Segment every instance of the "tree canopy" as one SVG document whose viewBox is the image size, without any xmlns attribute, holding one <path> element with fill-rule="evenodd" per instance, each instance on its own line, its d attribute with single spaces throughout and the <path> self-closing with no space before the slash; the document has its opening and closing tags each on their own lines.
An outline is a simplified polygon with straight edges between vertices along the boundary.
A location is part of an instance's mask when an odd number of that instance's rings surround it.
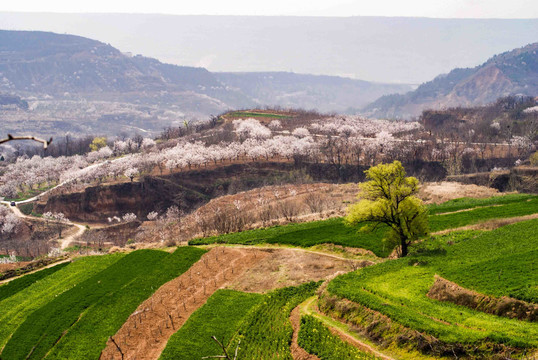
<svg viewBox="0 0 538 360">
<path fill-rule="evenodd" d="M 419 181 L 413 177 L 406 177 L 405 170 L 399 160 L 389 164 L 380 164 L 365 171 L 368 181 L 359 185 L 360 191 L 358 195 L 359 202 L 348 207 L 346 221 L 349 225 L 360 226 L 362 231 L 371 231 L 384 224 L 390 228 L 389 236 L 386 240 L 400 247 L 400 256 L 406 256 L 411 242 L 428 233 L 428 225 L 427 210 L 420 199 L 415 196 L 419 189 Z"/>
</svg>

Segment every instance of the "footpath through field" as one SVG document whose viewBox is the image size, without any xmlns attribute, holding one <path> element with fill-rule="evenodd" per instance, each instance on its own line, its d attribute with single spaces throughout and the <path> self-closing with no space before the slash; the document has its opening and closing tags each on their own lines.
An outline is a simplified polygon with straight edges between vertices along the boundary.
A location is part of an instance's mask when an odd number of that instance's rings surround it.
<svg viewBox="0 0 538 360">
<path fill-rule="evenodd" d="M 377 358 L 385 360 L 395 360 L 395 359 L 381 352 L 371 345 L 360 340 L 346 331 L 333 325 L 332 322 L 336 322 L 343 327 L 347 329 L 347 325 L 337 320 L 328 317 L 320 312 L 316 304 L 317 297 L 312 297 L 296 307 L 292 312 L 290 319 L 294 328 L 294 333 L 299 331 L 300 319 L 301 315 L 305 314 L 312 315 L 323 323 L 333 334 L 338 336 L 341 340 L 350 344 L 364 352 L 375 355 Z M 305 360 L 310 358 L 294 358 L 294 360 Z M 298 339 L 294 338 L 295 345 Z M 309 359 L 318 359 L 315 356 Z M 293 321 L 295 316 L 298 320 Z M 292 341 L 292 350 L 294 345 Z"/>
</svg>

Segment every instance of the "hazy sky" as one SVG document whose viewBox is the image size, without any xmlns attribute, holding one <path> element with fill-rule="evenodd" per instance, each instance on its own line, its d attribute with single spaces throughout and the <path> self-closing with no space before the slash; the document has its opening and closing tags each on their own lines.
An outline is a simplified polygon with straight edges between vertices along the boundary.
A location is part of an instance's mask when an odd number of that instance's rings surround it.
<svg viewBox="0 0 538 360">
<path fill-rule="evenodd" d="M 0 6 L 0 11 L 57 12 L 104 12 L 127 13 L 155 13 L 192 15 L 196 14 L 219 15 L 290 15 L 313 16 L 403 16 L 449 18 L 538 18 L 538 0 L 377 0 L 219 0 L 181 0 L 177 1 L 163 0 L 142 1 L 138 0 L 96 0 L 88 1 L 66 0 L 19 0 L 17 1 L 4 1 Z"/>
</svg>

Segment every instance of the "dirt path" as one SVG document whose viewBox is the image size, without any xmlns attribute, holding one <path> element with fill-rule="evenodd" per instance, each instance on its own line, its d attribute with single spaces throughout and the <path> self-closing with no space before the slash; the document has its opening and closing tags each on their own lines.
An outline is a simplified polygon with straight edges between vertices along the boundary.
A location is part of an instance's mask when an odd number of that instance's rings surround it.
<svg viewBox="0 0 538 360">
<path fill-rule="evenodd" d="M 224 287 L 243 274 L 245 270 L 259 263 L 266 258 L 268 252 L 254 248 L 246 249 L 218 247 L 212 249 L 206 254 L 184 274 L 160 287 L 153 296 L 141 304 L 113 337 L 123 353 L 124 359 L 158 359 L 171 335 L 181 327 L 193 312 L 203 305 L 216 290 Z M 122 359 L 122 356 L 114 343 L 109 339 L 100 359 L 106 360 L 113 359 Z"/>
<path fill-rule="evenodd" d="M 60 244 L 60 248 L 63 250 L 68 247 L 70 243 L 83 234 L 86 228 L 83 225 L 75 223 L 70 223 L 70 225 L 76 226 L 77 230 L 74 234 L 69 235 L 62 239 L 57 239 Z"/>
<path fill-rule="evenodd" d="M 456 231 L 471 230 L 493 230 L 499 228 L 503 226 L 512 224 L 528 220 L 537 219 L 538 217 L 538 213 L 528 215 L 512 217 L 508 218 L 501 218 L 493 219 L 481 222 L 460 227 L 456 228 L 447 229 L 430 234 L 432 235 L 441 235 Z"/>
<path fill-rule="evenodd" d="M 395 360 L 395 359 L 385 354 L 380 352 L 372 346 L 360 340 L 353 336 L 338 328 L 333 326 L 323 319 L 327 315 L 325 315 L 319 310 L 315 301 L 318 298 L 316 298 L 303 305 L 306 310 L 323 322 L 326 327 L 330 330 L 332 334 L 337 336 L 343 341 L 348 343 L 364 352 L 372 354 L 379 358 L 386 360 Z M 330 318 L 334 321 L 340 322 L 340 321 Z"/>
<path fill-rule="evenodd" d="M 291 312 L 290 319 L 293 329 L 292 342 L 290 346 L 291 353 L 294 360 L 320 360 L 317 356 L 307 353 L 304 349 L 299 346 L 298 341 L 298 335 L 300 327 L 300 318 L 301 318 L 299 305 Z"/>
</svg>

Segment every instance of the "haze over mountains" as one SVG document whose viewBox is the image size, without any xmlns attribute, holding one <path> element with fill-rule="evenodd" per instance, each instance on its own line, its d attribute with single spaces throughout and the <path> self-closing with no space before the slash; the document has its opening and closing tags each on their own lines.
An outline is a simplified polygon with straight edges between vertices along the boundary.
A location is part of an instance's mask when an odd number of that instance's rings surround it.
<svg viewBox="0 0 538 360">
<path fill-rule="evenodd" d="M 36 31 L 0 31 L 0 115 L 3 121 L 1 131 L 19 133 L 29 128 L 36 129 L 36 134 L 56 135 L 68 132 L 79 134 L 159 133 L 164 127 L 181 125 L 186 120 L 203 118 L 231 109 L 271 106 L 312 109 L 324 112 L 359 113 L 374 117 L 409 119 L 418 116 L 423 109 L 485 104 L 503 96 L 516 94 L 537 95 L 538 72 L 536 44 L 511 52 L 505 51 L 524 45 L 538 33 L 538 20 L 461 20 L 406 18 L 356 18 L 245 17 L 88 14 L 38 14 L 0 13 L 3 26 L 15 28 L 72 29 L 74 33 L 92 33 L 103 42 L 79 36 Z M 395 84 L 403 79 L 423 79 L 427 74 L 454 64 L 481 63 L 498 47 L 503 53 L 478 66 L 454 70 L 444 76 L 438 71 L 416 90 L 410 84 Z M 340 74 L 377 80 L 390 79 L 392 83 L 372 82 L 337 76 L 302 74 L 283 71 L 288 65 L 312 73 Z M 259 69 L 264 71 L 220 72 L 210 71 L 200 65 L 219 70 Z M 146 49 L 158 58 L 147 57 L 127 50 Z M 107 42 L 125 45 L 116 49 Z M 208 48 L 216 53 L 206 55 Z"/>
<path fill-rule="evenodd" d="M 2 115 L 4 121 L 2 130 L 6 132 L 17 132 L 25 128 L 37 128 L 38 133 L 56 134 L 65 132 L 114 134 L 133 131 L 158 132 L 165 127 L 182 124 L 185 118 L 198 118 L 220 113 L 228 109 L 271 105 L 301 108 L 316 108 L 321 111 L 343 111 L 354 105 L 364 105 L 382 95 L 410 90 L 408 85 L 377 84 L 357 80 L 326 76 L 301 75 L 290 73 L 260 73 L 254 74 L 212 73 L 203 68 L 189 67 L 165 64 L 155 59 L 125 54 L 109 45 L 83 37 L 42 32 L 20 31 L 0 31 L 0 93 L 20 96 L 30 105 L 26 107 L 21 99 L 4 97 Z"/>
<path fill-rule="evenodd" d="M 505 52 L 491 58 L 483 64 L 473 68 L 454 69 L 450 73 L 439 75 L 433 80 L 423 84 L 413 91 L 403 94 L 396 94 L 384 96 L 364 108 L 362 112 L 374 117 L 402 118 L 407 119 L 420 115 L 423 109 L 440 109 L 450 107 L 483 105 L 493 102 L 500 97 L 511 95 L 519 95 L 538 96 L 538 43 L 533 43 L 524 47 Z"/>
<path fill-rule="evenodd" d="M 538 19 L 451 19 L 372 17 L 196 16 L 133 14 L 81 14 L 13 13 L 0 13 L 1 28 L 7 30 L 37 30 L 78 35 L 108 43 L 124 52 L 129 52 L 155 58 L 163 62 L 179 65 L 203 67 L 213 72 L 246 72 L 289 71 L 306 74 L 334 75 L 384 83 L 420 84 L 458 67 L 475 67 L 494 55 L 537 41 Z"/>
</svg>

